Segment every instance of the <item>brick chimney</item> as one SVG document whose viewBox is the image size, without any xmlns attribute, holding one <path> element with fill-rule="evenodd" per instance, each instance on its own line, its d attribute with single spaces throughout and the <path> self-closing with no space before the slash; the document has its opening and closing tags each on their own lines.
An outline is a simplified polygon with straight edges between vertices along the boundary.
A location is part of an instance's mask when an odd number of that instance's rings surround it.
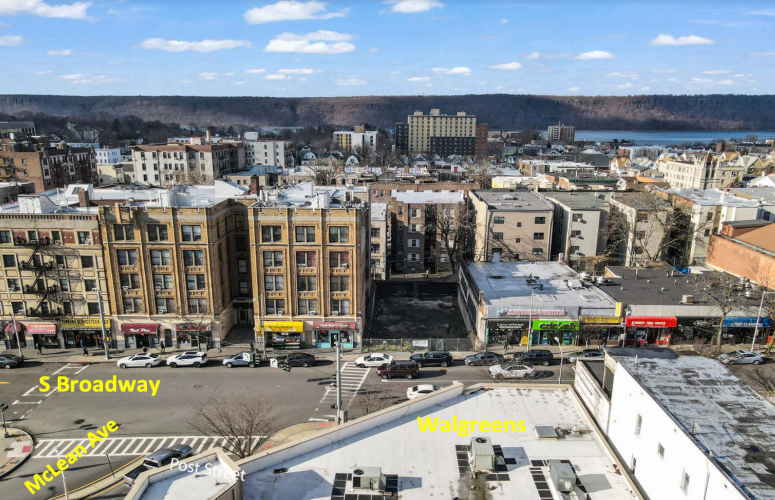
<svg viewBox="0 0 775 500">
<path fill-rule="evenodd" d="M 259 183 L 259 177 L 255 175 L 250 177 L 250 194 L 252 194 L 257 195 L 261 189 L 261 187 Z"/>
<path fill-rule="evenodd" d="M 91 204 L 89 196 L 88 191 L 84 190 L 82 190 L 78 192 L 79 207 L 87 207 L 91 206 Z"/>
</svg>

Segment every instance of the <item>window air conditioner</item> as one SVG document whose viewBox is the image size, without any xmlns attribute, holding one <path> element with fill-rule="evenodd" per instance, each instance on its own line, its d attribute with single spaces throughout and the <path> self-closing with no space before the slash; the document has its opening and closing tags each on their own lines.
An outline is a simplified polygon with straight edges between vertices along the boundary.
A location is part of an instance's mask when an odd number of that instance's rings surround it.
<svg viewBox="0 0 775 500">
<path fill-rule="evenodd" d="M 332 311 L 332 315 L 334 316 L 338 316 L 340 314 L 339 311 Z"/>
<path fill-rule="evenodd" d="M 158 308 L 158 314 L 165 314 L 166 310 L 163 308 Z"/>
<path fill-rule="evenodd" d="M 278 315 L 282 315 L 284 314 L 284 310 L 279 310 L 278 308 L 277 313 Z"/>
<path fill-rule="evenodd" d="M 122 289 L 125 291 L 130 289 L 130 287 L 128 286 L 122 286 Z"/>
<path fill-rule="evenodd" d="M 313 310 L 312 310 L 307 314 L 313 315 L 317 315 L 317 311 Z"/>
<path fill-rule="evenodd" d="M 341 267 L 345 269 L 346 269 L 350 266 L 347 264 L 342 264 Z"/>
<path fill-rule="evenodd" d="M 298 267 L 307 267 L 307 264 L 303 263 L 298 263 Z"/>
<path fill-rule="evenodd" d="M 54 244 L 56 245 L 61 244 L 61 241 L 59 240 L 54 240 L 53 243 Z"/>
<path fill-rule="evenodd" d="M 63 264 L 58 264 L 57 267 L 59 269 L 65 269 L 65 265 Z"/>
<path fill-rule="evenodd" d="M 159 292 L 160 290 L 161 292 L 162 288 L 161 286 L 157 286 L 156 288 L 155 286 L 155 291 Z"/>
</svg>

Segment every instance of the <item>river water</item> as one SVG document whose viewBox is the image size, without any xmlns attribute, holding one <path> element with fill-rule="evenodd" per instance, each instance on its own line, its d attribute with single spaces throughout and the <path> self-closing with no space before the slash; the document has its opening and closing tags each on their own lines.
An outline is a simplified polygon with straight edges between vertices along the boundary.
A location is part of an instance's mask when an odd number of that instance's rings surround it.
<svg viewBox="0 0 775 500">
<path fill-rule="evenodd" d="M 686 143 L 692 144 L 699 142 L 706 144 L 716 139 L 728 139 L 735 138 L 742 139 L 751 134 L 758 136 L 760 141 L 775 138 L 775 131 L 645 131 L 597 130 L 577 130 L 574 139 L 600 142 L 625 139 L 633 141 L 637 145 L 682 145 Z"/>
</svg>

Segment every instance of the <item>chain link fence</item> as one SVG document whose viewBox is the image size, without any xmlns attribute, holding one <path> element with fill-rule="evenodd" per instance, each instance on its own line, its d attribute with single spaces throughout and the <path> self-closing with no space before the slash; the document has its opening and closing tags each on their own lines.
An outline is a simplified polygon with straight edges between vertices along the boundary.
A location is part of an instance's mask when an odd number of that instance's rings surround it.
<svg viewBox="0 0 775 500">
<path fill-rule="evenodd" d="M 363 350 L 371 352 L 391 352 L 402 351 L 407 352 L 433 350 L 448 351 L 475 351 L 475 339 L 469 338 L 440 338 L 418 339 L 379 339 L 369 338 L 363 340 Z"/>
</svg>

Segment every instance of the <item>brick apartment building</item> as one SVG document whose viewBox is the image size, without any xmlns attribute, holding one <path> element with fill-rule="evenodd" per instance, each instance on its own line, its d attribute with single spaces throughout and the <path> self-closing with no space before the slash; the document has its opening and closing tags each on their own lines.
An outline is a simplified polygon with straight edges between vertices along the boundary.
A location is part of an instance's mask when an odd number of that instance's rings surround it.
<svg viewBox="0 0 775 500">
<path fill-rule="evenodd" d="M 148 185 L 163 186 L 173 186 L 185 183 L 202 184 L 212 184 L 214 179 L 222 178 L 224 174 L 241 170 L 245 167 L 245 150 L 242 142 L 226 142 L 214 144 L 201 143 L 201 138 L 192 138 L 192 143 L 188 144 L 174 143 L 136 146 L 132 148 L 131 159 L 134 169 L 136 182 Z"/>
<path fill-rule="evenodd" d="M 755 283 L 771 288 L 775 285 L 775 224 L 762 220 L 730 222 L 724 223 L 720 234 L 711 235 L 708 250 L 706 265 L 711 268 L 745 278 Z"/>
<path fill-rule="evenodd" d="M 34 183 L 36 193 L 56 188 L 63 188 L 69 184 L 83 182 L 98 185 L 99 181 L 97 170 L 96 155 L 93 148 L 72 147 L 64 145 L 60 148 L 49 148 L 47 141 L 27 140 L 22 142 L 10 141 L 4 141 L 0 143 L 0 182 L 15 182 L 26 181 Z"/>
</svg>

